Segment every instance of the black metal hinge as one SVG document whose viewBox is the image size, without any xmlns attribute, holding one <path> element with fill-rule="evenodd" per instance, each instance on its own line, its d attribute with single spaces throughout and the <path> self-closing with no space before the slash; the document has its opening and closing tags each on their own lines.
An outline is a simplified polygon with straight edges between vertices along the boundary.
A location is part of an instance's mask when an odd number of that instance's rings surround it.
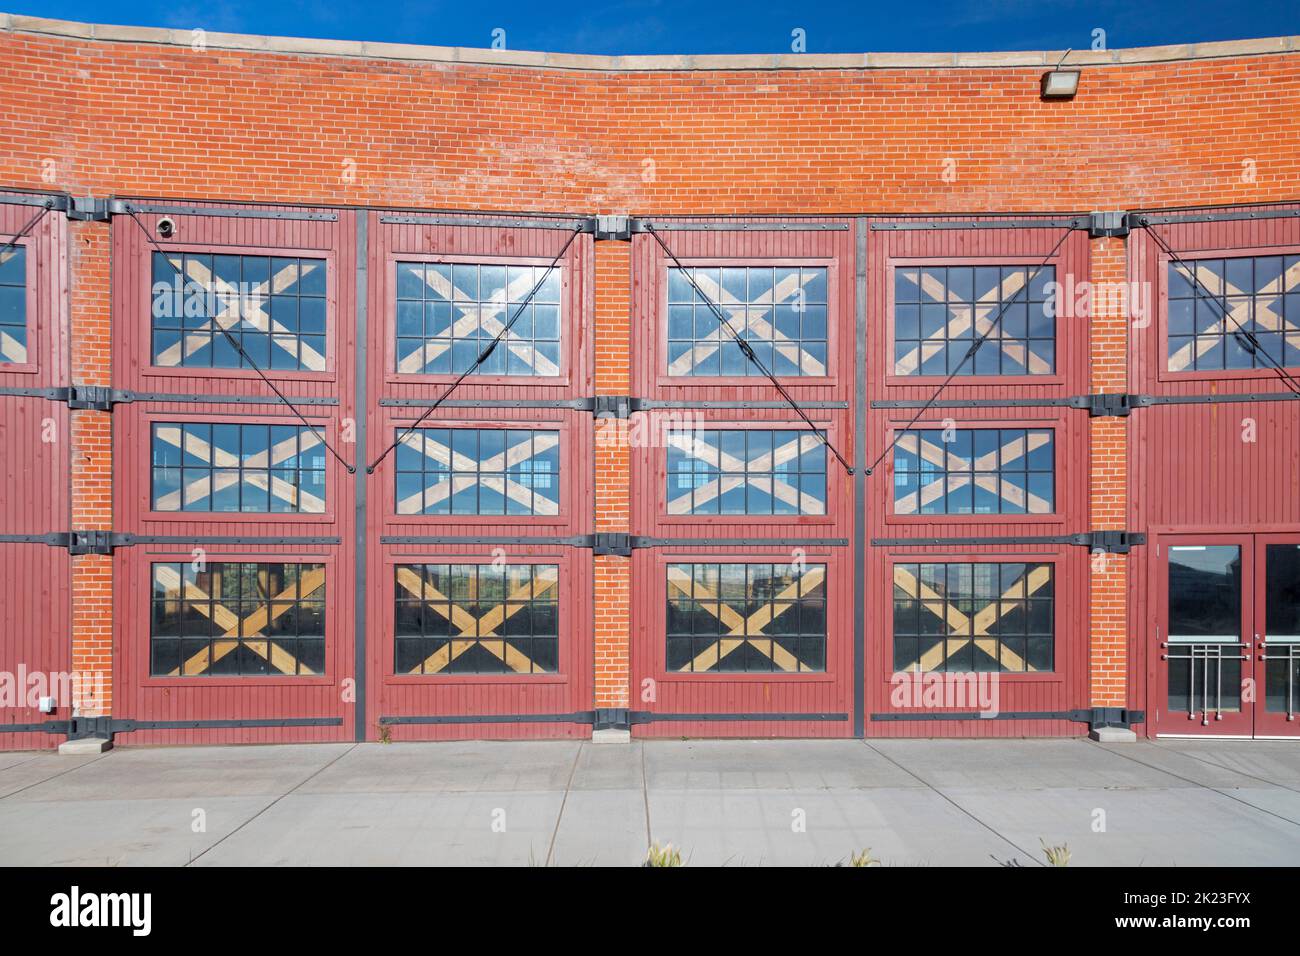
<svg viewBox="0 0 1300 956">
<path fill-rule="evenodd" d="M 592 549 L 594 555 L 631 556 L 632 544 L 630 535 L 626 533 L 596 533 L 593 537 Z"/>
<path fill-rule="evenodd" d="M 634 400 L 629 396 L 615 395 L 600 395 L 593 398 L 592 410 L 596 418 L 607 418 L 628 419 L 633 409 Z"/>
<path fill-rule="evenodd" d="M 595 241 L 630 241 L 632 233 L 630 217 L 626 215 L 597 215 L 591 222 L 590 230 Z"/>
<path fill-rule="evenodd" d="M 113 406 L 119 399 L 111 388 L 100 386 L 73 385 L 66 388 L 66 403 L 70 409 L 83 409 L 103 411 L 111 411 Z"/>
<path fill-rule="evenodd" d="M 1091 212 L 1089 219 L 1089 238 L 1118 237 L 1126 237 L 1130 231 L 1129 213 L 1123 211 Z"/>
<path fill-rule="evenodd" d="M 1147 536 L 1143 533 L 1123 531 L 1107 531 L 1090 532 L 1074 536 L 1076 544 L 1086 546 L 1089 551 L 1122 554 L 1129 553 L 1131 546 L 1145 544 Z"/>
<path fill-rule="evenodd" d="M 1134 400 L 1137 396 L 1121 393 L 1099 393 L 1080 397 L 1089 413 L 1089 417 L 1127 417 L 1135 405 Z"/>
<path fill-rule="evenodd" d="M 115 210 L 110 200 L 91 197 L 70 197 L 65 212 L 69 220 L 96 222 L 108 222 Z"/>
<path fill-rule="evenodd" d="M 117 543 L 113 532 L 104 530 L 74 530 L 68 534 L 67 548 L 71 555 L 111 555 Z"/>
</svg>

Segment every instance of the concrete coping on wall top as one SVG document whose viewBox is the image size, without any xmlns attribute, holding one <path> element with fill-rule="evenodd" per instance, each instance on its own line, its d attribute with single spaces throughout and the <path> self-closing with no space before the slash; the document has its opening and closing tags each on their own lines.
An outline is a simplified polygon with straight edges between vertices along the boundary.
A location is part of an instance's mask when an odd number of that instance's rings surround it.
<svg viewBox="0 0 1300 956">
<path fill-rule="evenodd" d="M 204 31 L 201 48 L 245 52 L 558 69 L 606 72 L 666 71 L 844 70 L 1044 67 L 1057 65 L 1066 51 L 934 53 L 772 54 L 726 55 L 606 56 L 372 42 L 248 35 Z M 1276 37 L 1101 51 L 1072 51 L 1064 63 L 1068 66 L 1124 65 L 1291 53 L 1300 51 L 1300 36 Z M 0 31 L 96 41 L 147 44 L 194 48 L 198 38 L 197 30 L 92 24 L 0 13 Z"/>
</svg>

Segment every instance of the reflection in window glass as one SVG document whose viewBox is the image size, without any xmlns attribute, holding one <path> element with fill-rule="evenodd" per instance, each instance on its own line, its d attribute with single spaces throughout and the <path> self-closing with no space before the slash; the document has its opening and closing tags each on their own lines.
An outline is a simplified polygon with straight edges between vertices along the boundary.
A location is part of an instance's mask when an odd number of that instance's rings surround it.
<svg viewBox="0 0 1300 956">
<path fill-rule="evenodd" d="M 200 677 L 323 674 L 325 669 L 325 570 L 323 564 L 209 562 L 200 570 L 190 562 L 152 564 L 151 632 L 151 674 L 158 676 L 189 676 Z"/>
<path fill-rule="evenodd" d="M 667 510 L 669 514 L 778 515 L 822 515 L 826 513 L 826 452 L 824 443 L 815 435 L 805 430 L 692 429 L 667 432 Z"/>
<path fill-rule="evenodd" d="M 26 246 L 16 245 L 0 253 L 0 364 L 26 364 L 28 360 L 27 296 L 26 265 Z"/>
<path fill-rule="evenodd" d="M 325 259 L 178 252 L 153 254 L 151 320 L 153 365 L 163 367 L 256 368 L 296 371 L 325 371 L 327 271 Z M 239 344 L 247 358 L 230 342 L 231 337 Z"/>
<path fill-rule="evenodd" d="M 558 565 L 549 564 L 403 564 L 396 567 L 395 630 L 395 669 L 397 674 L 555 673 L 558 669 Z"/>
<path fill-rule="evenodd" d="M 674 563 L 667 567 L 667 670 L 685 672 L 820 672 L 826 670 L 826 564 L 710 563 Z"/>
<path fill-rule="evenodd" d="M 1054 670 L 1054 583 L 1051 563 L 971 563 L 901 563 L 894 565 L 893 592 L 893 647 L 895 672 L 1038 672 Z"/>
<path fill-rule="evenodd" d="M 1241 370 L 1271 368 L 1278 366 L 1300 367 L 1300 255 L 1284 255 L 1197 260 L 1168 266 L 1167 365 L 1168 371 Z M 1258 348 L 1240 333 L 1244 330 L 1254 335 Z"/>
<path fill-rule="evenodd" d="M 1174 546 L 1169 548 L 1168 609 L 1168 632 L 1170 641 L 1239 641 L 1241 633 L 1241 598 L 1242 588 L 1240 547 L 1220 545 L 1216 546 Z"/>
<path fill-rule="evenodd" d="M 396 512 L 402 514 L 520 515 L 557 515 L 559 511 L 559 431 L 547 430 L 469 429 L 424 428 L 414 430 L 398 429 L 400 440 L 396 452 Z"/>
<path fill-rule="evenodd" d="M 1055 267 L 997 266 L 937 266 L 897 267 L 894 271 L 894 373 L 901 376 L 1050 375 L 1056 370 L 1056 297 L 1049 292 L 1055 280 Z M 993 328 L 973 358 L 965 358 L 975 340 Z"/>
<path fill-rule="evenodd" d="M 318 434 L 307 426 L 225 423 L 184 423 L 154 423 L 152 430 L 152 509 L 158 511 L 290 513 L 323 513 L 325 509 L 325 448 Z"/>
<path fill-rule="evenodd" d="M 1052 429 L 919 429 L 902 434 L 894 448 L 894 513 L 902 515 L 921 514 L 1049 514 L 1054 512 L 1054 457 Z"/>
<path fill-rule="evenodd" d="M 719 307 L 734 332 L 746 340 L 761 363 L 777 376 L 828 376 L 828 338 L 827 269 L 823 267 L 764 267 L 702 267 L 668 270 L 668 374 L 674 376 L 760 376 L 764 373 L 745 357 L 733 336 L 722 327 L 715 313 L 692 287 L 686 273 L 692 276 L 701 293 Z"/>
<path fill-rule="evenodd" d="M 396 298 L 397 372 L 404 374 L 459 375 L 471 367 L 484 348 L 519 311 L 519 315 L 501 343 L 473 375 L 556 376 L 561 373 L 561 268 L 552 270 L 534 296 L 528 296 L 546 273 L 545 266 L 400 262 L 396 264 Z"/>
<path fill-rule="evenodd" d="M 1300 711 L 1300 544 L 1271 544 L 1266 546 L 1266 591 L 1265 690 L 1267 711 L 1291 715 Z"/>
</svg>

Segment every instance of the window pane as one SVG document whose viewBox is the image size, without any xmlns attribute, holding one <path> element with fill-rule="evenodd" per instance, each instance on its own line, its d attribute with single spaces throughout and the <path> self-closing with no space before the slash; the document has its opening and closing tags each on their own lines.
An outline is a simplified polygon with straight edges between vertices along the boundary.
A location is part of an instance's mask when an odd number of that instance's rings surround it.
<svg viewBox="0 0 1300 956">
<path fill-rule="evenodd" d="M 709 268 L 669 269 L 669 339 L 668 374 L 675 376 L 762 376 L 764 372 L 744 355 L 735 339 L 743 336 L 762 365 L 779 376 L 827 376 L 827 269 L 823 267 L 759 267 Z M 709 302 L 718 307 L 731 331 L 724 327 Z"/>
<path fill-rule="evenodd" d="M 918 429 L 901 435 L 894 449 L 894 509 L 896 514 L 1054 514 L 1054 432 L 1050 429 Z"/>
<path fill-rule="evenodd" d="M 21 245 L 16 245 L 0 253 L 0 364 L 25 364 L 28 360 L 26 262 L 26 247 Z"/>
<path fill-rule="evenodd" d="M 327 264 L 325 259 L 204 254 L 176 252 L 165 255 L 155 252 L 152 263 L 151 318 L 154 366 L 172 367 L 251 368 L 322 372 L 326 366 L 324 347 Z"/>
<path fill-rule="evenodd" d="M 802 430 L 688 429 L 667 432 L 666 502 L 668 514 L 719 514 L 818 515 L 826 513 L 826 463 L 824 446 L 816 434 Z"/>
<path fill-rule="evenodd" d="M 1241 596 L 1242 590 L 1240 549 L 1236 546 L 1175 546 L 1169 548 L 1168 606 L 1169 640 L 1198 640 L 1240 641 L 1241 629 Z"/>
<path fill-rule="evenodd" d="M 558 565 L 511 564 L 500 566 L 472 564 L 460 565 L 416 564 L 396 566 L 394 672 L 401 674 L 482 673 L 555 673 L 559 666 L 558 600 L 559 576 Z"/>
<path fill-rule="evenodd" d="M 1055 370 L 1056 299 L 1050 291 L 1055 280 L 1055 267 L 992 267 L 934 266 L 925 268 L 896 268 L 894 278 L 894 374 L 902 376 L 931 375 L 1051 375 Z M 987 332 L 987 336 L 973 356 L 968 355 L 972 344 Z"/>
<path fill-rule="evenodd" d="M 396 429 L 399 440 L 395 462 L 396 513 L 558 516 L 560 506 L 559 431 L 550 430 L 442 428 Z"/>
<path fill-rule="evenodd" d="M 1166 368 L 1170 371 L 1210 371 L 1300 366 L 1300 354 L 1287 348 L 1287 334 L 1300 331 L 1296 314 L 1285 307 L 1289 297 L 1300 292 L 1300 269 L 1293 268 L 1293 257 L 1271 256 L 1246 256 L 1224 259 L 1200 260 L 1184 265 L 1168 264 L 1166 273 L 1169 296 L 1166 324 L 1168 343 Z"/>
<path fill-rule="evenodd" d="M 1266 554 L 1266 637 L 1270 641 L 1285 640 L 1300 641 L 1300 545 L 1290 544 L 1267 545 Z"/>
<path fill-rule="evenodd" d="M 158 676 L 245 676 L 316 675 L 324 673 L 325 608 L 325 572 L 322 564 L 209 562 L 200 573 L 188 563 L 154 563 L 151 568 L 151 674 Z"/>
<path fill-rule="evenodd" d="M 667 657 L 669 669 L 687 672 L 765 672 L 788 673 L 825 671 L 826 662 L 826 565 L 820 564 L 793 566 L 782 563 L 680 563 L 667 566 Z"/>
<path fill-rule="evenodd" d="M 561 269 L 557 267 L 548 274 L 545 266 L 460 263 L 448 264 L 398 262 L 397 267 L 397 371 L 401 374 L 460 375 L 472 366 L 487 344 L 509 327 L 498 347 L 470 373 L 475 375 L 556 376 L 561 372 Z"/>
<path fill-rule="evenodd" d="M 1051 564 L 975 562 L 919 565 L 903 563 L 894 565 L 893 590 L 894 671 L 1011 672 L 1051 671 L 1053 667 L 1054 622 L 1053 569 Z"/>
<path fill-rule="evenodd" d="M 323 513 L 325 509 L 324 456 L 320 438 L 309 427 L 227 423 L 207 424 L 185 423 L 155 423 L 151 428 L 152 510 L 171 511 L 278 513 Z"/>
</svg>

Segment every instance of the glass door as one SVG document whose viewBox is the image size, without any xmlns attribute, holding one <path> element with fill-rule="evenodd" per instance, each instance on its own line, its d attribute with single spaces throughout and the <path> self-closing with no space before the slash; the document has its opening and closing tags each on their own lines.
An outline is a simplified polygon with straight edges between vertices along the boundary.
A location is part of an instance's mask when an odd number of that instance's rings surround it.
<svg viewBox="0 0 1300 956">
<path fill-rule="evenodd" d="M 1254 703 L 1253 576 L 1254 550 L 1252 536 L 1216 536 L 1163 536 L 1163 580 L 1160 585 L 1159 664 L 1157 669 L 1156 728 L 1158 734 L 1233 736 L 1252 736 Z"/>
</svg>

